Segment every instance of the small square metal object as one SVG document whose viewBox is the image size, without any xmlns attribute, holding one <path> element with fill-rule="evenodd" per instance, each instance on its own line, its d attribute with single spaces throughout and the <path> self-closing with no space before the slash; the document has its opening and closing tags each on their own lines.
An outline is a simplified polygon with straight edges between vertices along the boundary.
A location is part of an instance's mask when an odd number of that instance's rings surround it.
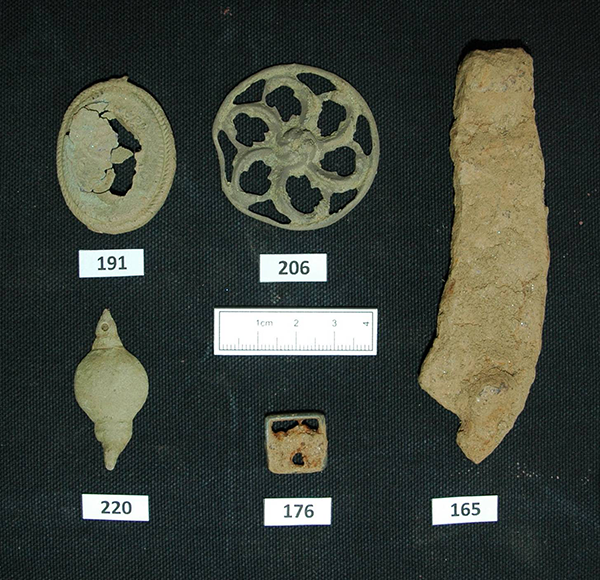
<svg viewBox="0 0 600 580">
<path fill-rule="evenodd" d="M 312 412 L 308 413 L 276 414 L 267 416 L 265 420 L 265 431 L 268 469 L 272 472 L 280 474 L 320 472 L 326 467 L 328 443 L 326 433 L 325 416 L 321 413 Z"/>
</svg>

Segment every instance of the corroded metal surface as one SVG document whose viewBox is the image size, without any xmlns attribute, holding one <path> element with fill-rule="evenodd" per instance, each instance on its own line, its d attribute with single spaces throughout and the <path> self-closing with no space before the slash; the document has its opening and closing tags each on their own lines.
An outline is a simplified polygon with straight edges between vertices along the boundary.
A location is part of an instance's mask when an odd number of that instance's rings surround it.
<svg viewBox="0 0 600 580">
<path fill-rule="evenodd" d="M 95 84 L 78 95 L 66 111 L 58 137 L 57 150 L 57 173 L 64 199 L 74 215 L 90 229 L 100 233 L 118 234 L 139 228 L 150 220 L 162 206 L 169 192 L 173 179 L 176 165 L 174 139 L 169 123 L 160 105 L 145 91 L 128 82 L 126 77 Z M 130 190 L 117 196 L 111 190 L 115 176 L 114 166 L 134 157 L 135 172 Z M 139 150 L 133 151 L 118 143 L 118 135 L 110 124 L 112 120 L 118 121 L 139 143 Z"/>
<path fill-rule="evenodd" d="M 326 467 L 328 443 L 326 431 L 325 416 L 320 413 L 293 413 L 291 414 L 279 414 L 267 416 L 265 422 L 265 432 L 268 468 L 271 472 L 279 474 L 308 473 L 321 471 Z"/>
<path fill-rule="evenodd" d="M 213 137 L 220 164 L 222 189 L 232 204 L 247 215 L 275 226 L 295 230 L 315 229 L 331 225 L 343 217 L 356 206 L 368 191 L 376 174 L 379 158 L 379 141 L 376 124 L 367 103 L 351 85 L 336 75 L 320 69 L 296 64 L 271 67 L 255 74 L 238 85 L 223 101 L 213 124 Z M 289 177 L 308 178 L 311 187 L 320 190 L 320 197 L 309 211 L 299 209 L 290 196 L 287 186 Z M 245 191 L 239 179 L 258 161 L 268 166 L 268 190 L 260 193 Z M 239 116 L 262 120 L 266 129 L 264 136 L 250 143 L 239 137 Z M 355 167 L 347 174 L 323 169 L 325 156 L 342 149 L 350 156 Z M 291 114 L 283 114 L 273 103 L 272 96 L 283 87 L 293 91 L 293 96 L 299 103 L 298 110 Z M 324 131 L 320 118 L 325 106 L 343 108 L 346 116 L 332 132 Z M 271 202 L 279 216 L 276 220 L 270 215 L 261 215 L 260 205 Z M 369 134 L 366 147 L 357 137 L 358 122 L 365 126 L 365 132 Z M 345 204 L 332 203 L 332 197 L 345 195 L 352 199 Z M 235 147 L 233 160 L 228 159 L 224 141 L 229 141 L 228 147 Z M 252 98 L 239 98 L 256 87 L 258 93 Z M 318 85 L 326 87 L 320 90 L 314 88 L 315 77 Z"/>
<path fill-rule="evenodd" d="M 103 447 L 105 467 L 109 470 L 113 470 L 119 456 L 131 439 L 133 427 L 133 419 L 145 403 L 148 393 L 148 378 L 144 368 L 137 358 L 125 349 L 119 337 L 116 325 L 108 310 L 104 310 L 96 328 L 96 337 L 91 350 L 77 367 L 74 380 L 74 389 L 77 402 L 94 423 L 96 437 Z"/>
</svg>

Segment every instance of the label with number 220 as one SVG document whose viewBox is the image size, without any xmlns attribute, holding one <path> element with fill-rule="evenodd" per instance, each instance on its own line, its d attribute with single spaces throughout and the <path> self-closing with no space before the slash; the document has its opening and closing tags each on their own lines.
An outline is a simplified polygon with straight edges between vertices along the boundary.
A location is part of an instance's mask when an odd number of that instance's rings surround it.
<svg viewBox="0 0 600 580">
<path fill-rule="evenodd" d="M 149 500 L 147 495 L 126 495 L 104 494 L 82 494 L 82 519 L 101 520 L 136 521 L 149 521 Z"/>
</svg>

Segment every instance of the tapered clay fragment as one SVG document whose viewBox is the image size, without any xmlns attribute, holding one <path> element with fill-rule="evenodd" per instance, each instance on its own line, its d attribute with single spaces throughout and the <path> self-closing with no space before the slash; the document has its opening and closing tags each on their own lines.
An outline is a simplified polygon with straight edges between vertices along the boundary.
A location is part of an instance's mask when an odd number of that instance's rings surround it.
<svg viewBox="0 0 600 580">
<path fill-rule="evenodd" d="M 139 228 L 151 219 L 162 206 L 169 192 L 175 172 L 175 147 L 170 125 L 160 105 L 147 92 L 131 83 L 125 77 L 95 84 L 79 94 L 66 111 L 59 134 L 57 146 L 57 172 L 64 199 L 74 215 L 90 229 L 98 233 L 118 234 Z M 122 170 L 125 163 L 131 164 L 127 171 L 134 174 L 128 190 L 125 176 L 121 185 L 116 182 L 117 172 Z"/>
<path fill-rule="evenodd" d="M 76 400 L 95 425 L 96 437 L 103 445 L 105 467 L 109 470 L 113 470 L 120 454 L 131 439 L 133 419 L 145 403 L 148 392 L 148 379 L 144 368 L 138 360 L 124 348 L 118 334 L 115 323 L 108 310 L 104 310 L 96 329 L 96 338 L 88 355 L 81 361 L 76 370 L 74 382 Z"/>
<path fill-rule="evenodd" d="M 535 121 L 532 58 L 520 48 L 493 51 L 475 51 L 466 57 L 458 70 L 454 107 L 455 121 L 451 131 L 450 153 L 454 163 L 455 215 L 452 236 L 450 271 L 440 304 L 436 339 L 422 367 L 419 379 L 421 386 L 442 405 L 457 415 L 461 422 L 456 441 L 468 458 L 478 464 L 493 451 L 512 427 L 523 408 L 535 375 L 535 367 L 540 352 L 549 254 L 547 235 L 547 209 L 544 204 L 544 165 Z"/>
</svg>

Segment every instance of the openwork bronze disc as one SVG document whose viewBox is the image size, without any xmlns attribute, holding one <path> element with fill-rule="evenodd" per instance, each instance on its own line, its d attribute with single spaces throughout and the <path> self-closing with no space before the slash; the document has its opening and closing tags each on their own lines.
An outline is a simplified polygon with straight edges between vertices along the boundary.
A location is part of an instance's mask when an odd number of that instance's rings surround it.
<svg viewBox="0 0 600 580">
<path fill-rule="evenodd" d="M 314 67 L 292 64 L 265 69 L 242 82 L 223 101 L 213 124 L 213 139 L 219 156 L 222 188 L 229 200 L 240 210 L 250 216 L 275 226 L 293 230 L 317 229 L 333 224 L 353 209 L 367 193 L 376 174 L 379 158 L 379 138 L 373 115 L 361 95 L 348 83 L 332 73 Z"/>
</svg>

